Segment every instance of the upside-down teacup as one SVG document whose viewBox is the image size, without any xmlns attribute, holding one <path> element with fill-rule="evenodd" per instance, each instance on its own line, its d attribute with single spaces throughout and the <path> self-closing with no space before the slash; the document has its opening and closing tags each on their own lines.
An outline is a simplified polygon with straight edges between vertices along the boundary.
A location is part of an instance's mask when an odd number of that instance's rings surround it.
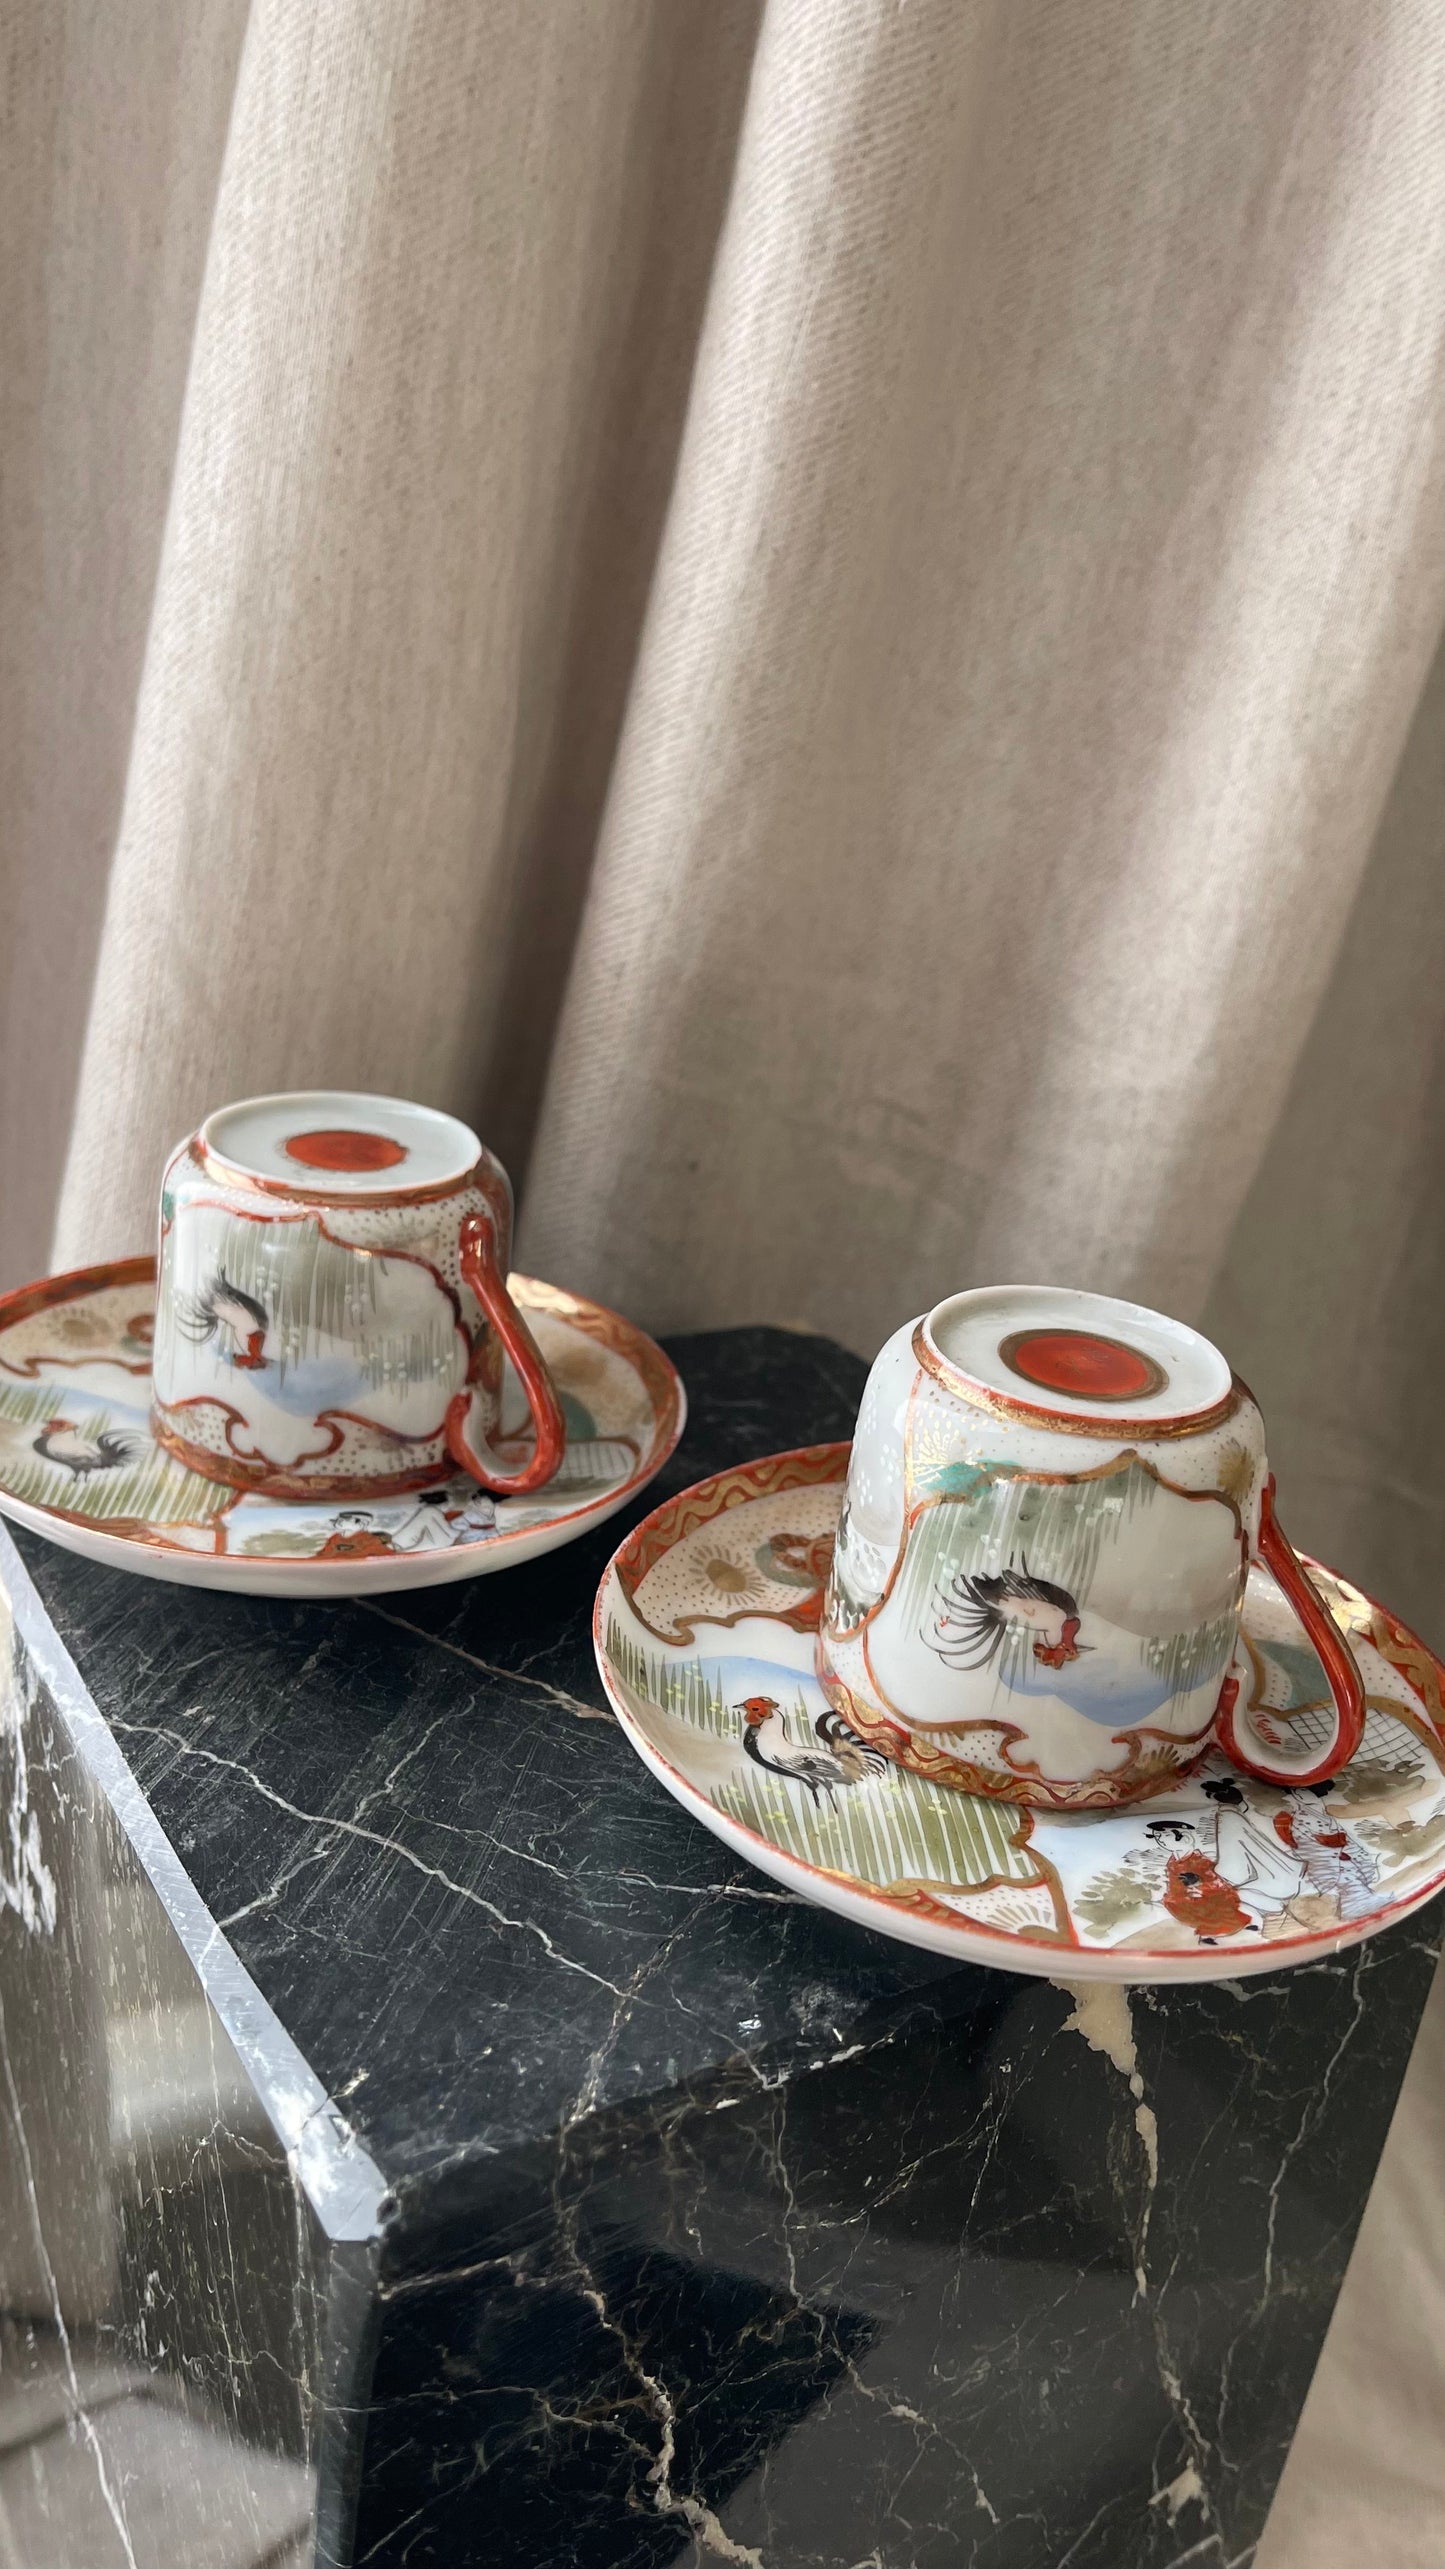
<svg viewBox="0 0 1445 2569">
<path fill-rule="evenodd" d="M 194 1472 L 278 1498 L 384 1494 L 422 1488 L 459 1467 L 495 1493 L 536 1490 L 556 1471 L 565 1443 L 561 1409 L 536 1342 L 507 1290 L 513 1195 L 504 1169 L 467 1126 L 447 1114 L 394 1099 L 333 1090 L 248 1099 L 215 1112 L 170 1157 L 162 1187 L 151 1424 L 159 1442 Z M 529 1453 L 495 1453 L 504 1353 L 514 1361 L 535 1429 Z"/>
<path fill-rule="evenodd" d="M 817 1670 L 830 1700 L 855 1732 L 907 1768 L 947 1786 L 1062 1809 L 1099 1809 L 1163 1791 L 1214 1740 L 1249 1774 L 1297 1786 L 1335 1773 L 1359 1744 L 1365 1700 L 1353 1656 L 1276 1521 L 1260 1409 L 1217 1350 L 1194 1329 L 1138 1305 L 1065 1289 L 1006 1286 L 959 1293 L 896 1332 L 876 1358 L 863 1397 L 818 1641 Z M 1309 1721 L 1272 1722 L 1235 1660 L 1250 1562 L 1261 1561 L 1287 1594 L 1323 1669 L 1328 1691 Z"/>
</svg>

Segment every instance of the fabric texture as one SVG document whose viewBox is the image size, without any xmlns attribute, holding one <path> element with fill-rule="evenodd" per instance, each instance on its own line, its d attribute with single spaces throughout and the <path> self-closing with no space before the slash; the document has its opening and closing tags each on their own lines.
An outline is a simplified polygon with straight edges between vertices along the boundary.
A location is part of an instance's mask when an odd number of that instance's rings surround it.
<svg viewBox="0 0 1445 2569">
<path fill-rule="evenodd" d="M 26 361 L 6 374 L 0 846 L 6 906 L 2 1281 L 144 1243 L 163 1150 L 220 1096 L 326 1079 L 418 1093 L 470 1115 L 523 1182 L 522 1258 L 665 1325 L 782 1315 L 871 1349 L 900 1314 L 975 1276 L 1060 1275 L 1210 1317 L 1266 1402 L 1296 1529 L 1429 1623 L 1443 1525 L 1407 1383 L 1435 1351 L 1429 1245 L 1400 1231 L 1431 1156 L 1435 811 L 1429 666 L 1445 617 L 1445 264 L 1421 254 L 1445 213 L 1445 30 L 1424 0 L 1258 13 L 1239 0 L 847 0 L 621 0 L 575 9 L 295 0 L 136 1 L 122 49 L 109 14 L 74 0 L 15 20 L 3 288 Z"/>
<path fill-rule="evenodd" d="M 0 420 L 0 1283 L 146 1244 L 166 1146 L 225 1096 L 324 1081 L 416 1094 L 469 1116 L 522 1182 L 521 1263 L 666 1327 L 772 1318 L 828 1329 L 868 1354 L 899 1318 L 968 1281 L 1034 1276 L 1123 1291 L 1206 1320 L 1261 1396 L 1291 1531 L 1445 1640 L 1445 1502 L 1434 1451 L 1445 1365 L 1445 1220 L 1440 1209 L 1445 717 L 1445 19 L 1429 0 L 1089 0 L 250 0 L 16 0 L 5 31 Z"/>
</svg>

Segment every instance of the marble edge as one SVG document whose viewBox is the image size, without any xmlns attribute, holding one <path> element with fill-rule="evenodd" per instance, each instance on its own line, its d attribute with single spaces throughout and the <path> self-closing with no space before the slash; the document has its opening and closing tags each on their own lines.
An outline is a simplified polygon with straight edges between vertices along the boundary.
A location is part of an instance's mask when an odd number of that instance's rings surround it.
<svg viewBox="0 0 1445 2569">
<path fill-rule="evenodd" d="M 0 1523 L 0 1585 L 8 1596 L 17 1636 L 49 1692 L 77 1753 L 113 1812 L 238 2056 L 325 2236 L 333 2243 L 371 2241 L 379 2234 L 391 2189 L 210 1914 L 49 1616 L 7 1529 Z"/>
</svg>

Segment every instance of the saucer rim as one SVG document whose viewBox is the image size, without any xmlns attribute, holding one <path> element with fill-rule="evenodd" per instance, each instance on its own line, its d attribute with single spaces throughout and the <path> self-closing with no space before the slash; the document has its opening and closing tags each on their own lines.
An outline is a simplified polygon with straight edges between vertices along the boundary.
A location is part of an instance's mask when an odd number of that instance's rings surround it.
<svg viewBox="0 0 1445 2569">
<path fill-rule="evenodd" d="M 960 1919 L 957 1926 L 915 1918 L 889 1900 L 883 1890 L 794 1856 L 722 1810 L 648 1738 L 615 1685 L 603 1635 L 613 1585 L 627 1599 L 621 1568 L 624 1557 L 666 1511 L 683 1505 L 741 1468 L 725 1465 L 658 1503 L 617 1545 L 600 1579 L 592 1612 L 593 1650 L 604 1691 L 630 1745 L 664 1788 L 734 1853 L 813 1904 L 899 1942 L 964 1961 L 1070 1985 L 1078 1981 L 1105 1981 L 1128 1985 L 1234 1981 L 1332 1958 L 1405 1921 L 1445 1888 L 1445 1860 L 1428 1882 L 1366 1919 L 1255 1948 L 1180 1950 L 1044 1944 L 984 1921 Z M 844 1458 L 835 1483 L 845 1485 L 850 1440 L 829 1440 L 748 1459 L 746 1469 L 812 1462 L 834 1453 Z M 1372 1594 L 1315 1556 L 1300 1554 L 1301 1560 L 1354 1590 L 1404 1632 L 1445 1678 L 1445 1661 Z M 1076 1825 L 1115 1821 L 1126 1806 L 1073 1814 Z M 740 1496 L 733 1505 L 752 1504 L 766 1492 Z M 808 1484 L 822 1489 L 835 1484 L 829 1474 Z"/>
</svg>

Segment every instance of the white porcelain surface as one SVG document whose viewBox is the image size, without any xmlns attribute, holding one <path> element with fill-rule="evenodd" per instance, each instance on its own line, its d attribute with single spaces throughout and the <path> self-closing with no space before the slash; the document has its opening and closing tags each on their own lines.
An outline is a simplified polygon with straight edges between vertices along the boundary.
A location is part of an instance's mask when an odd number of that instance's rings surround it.
<svg viewBox="0 0 1445 2569">
<path fill-rule="evenodd" d="M 391 1186 L 400 1190 L 460 1181 L 483 1154 L 479 1138 L 465 1123 L 441 1111 L 400 1099 L 360 1092 L 320 1089 L 273 1094 L 236 1102 L 215 1111 L 199 1129 L 202 1146 L 241 1173 L 345 1196 Z M 336 1153 L 322 1157 L 286 1147 L 288 1139 L 338 1131 L 385 1139 L 400 1156 L 351 1168 L 336 1165 Z"/>
<path fill-rule="evenodd" d="M 450 1406 L 468 1386 L 473 1435 L 484 1442 L 496 1424 L 502 1365 L 495 1334 L 461 1271 L 461 1228 L 470 1216 L 486 1219 L 501 1274 L 509 1264 L 513 1198 L 506 1173 L 465 1124 L 434 1110 L 360 1093 L 306 1090 L 222 1107 L 172 1153 L 162 1179 L 153 1389 L 157 1428 L 191 1469 L 266 1487 L 278 1497 L 413 1485 L 451 1469 L 445 1430 Z"/>
<path fill-rule="evenodd" d="M 1278 1787 L 1236 1775 L 1216 1749 L 1153 1799 L 1121 1810 L 1060 1813 L 947 1790 L 878 1757 L 837 1718 L 813 1671 L 813 1632 L 844 1485 L 845 1446 L 784 1454 L 713 1476 L 660 1507 L 620 1546 L 599 1587 L 593 1635 L 605 1688 L 631 1745 L 662 1785 L 713 1834 L 788 1890 L 859 1924 L 938 1953 L 1067 1982 L 1234 1980 L 1330 1955 L 1407 1916 L 1445 1885 L 1445 1771 L 1440 1664 L 1409 1631 L 1346 1581 L 1311 1565 L 1338 1621 L 1349 1629 L 1369 1689 L 1365 1736 L 1351 1765 L 1324 1787 Z M 1286 1597 L 1264 1570 L 1250 1574 L 1237 1667 L 1254 1714 L 1305 1747 L 1326 1735 L 1323 1673 Z"/>
<path fill-rule="evenodd" d="M 315 1597 L 378 1593 L 484 1575 L 554 1549 L 610 1516 L 657 1473 L 681 1433 L 686 1401 L 675 1370 L 646 1334 L 601 1306 L 535 1280 L 513 1277 L 510 1283 L 559 1385 L 569 1434 L 562 1467 L 545 1488 L 530 1497 L 492 1499 L 470 1480 L 444 1469 L 430 1488 L 389 1497 L 279 1501 L 191 1474 L 154 1442 L 150 1426 L 150 1337 L 155 1300 L 154 1261 L 138 1258 L 48 1281 L 0 1299 L 0 1512 L 89 1558 L 166 1581 L 268 1594 Z M 517 1383 L 503 1382 L 500 1443 L 504 1451 L 526 1447 L 526 1409 Z"/>
<path fill-rule="evenodd" d="M 1019 1285 L 971 1289 L 948 1298 L 925 1317 L 924 1329 L 941 1356 L 983 1385 L 1013 1399 L 1032 1398 L 1070 1415 L 1107 1417 L 1126 1403 L 1128 1415 L 1160 1419 L 1190 1414 L 1214 1405 L 1228 1393 L 1232 1375 L 1227 1361 L 1208 1340 L 1182 1322 L 1132 1302 L 1061 1288 Z M 999 1348 L 1017 1334 L 1057 1328 L 1091 1332 L 1139 1347 L 1164 1376 L 1157 1388 L 1120 1394 L 1110 1403 L 1035 1384 L 1000 1358 Z"/>
<path fill-rule="evenodd" d="M 820 1634 L 821 1670 L 839 1709 L 879 1737 L 907 1734 L 923 1756 L 946 1753 L 975 1776 L 1065 1800 L 1129 1795 L 1197 1754 L 1230 1667 L 1248 1563 L 1257 1544 L 1267 1467 L 1261 1413 L 1214 1348 L 1189 1328 L 1131 1304 L 1051 1289 L 1010 1287 L 959 1295 L 894 1333 L 872 1366 L 854 1438 L 848 1497 Z M 1056 1344 L 1118 1365 L 1128 1386 L 1118 1398 L 1087 1398 L 1036 1384 L 1004 1360 L 1016 1344 Z"/>
</svg>

